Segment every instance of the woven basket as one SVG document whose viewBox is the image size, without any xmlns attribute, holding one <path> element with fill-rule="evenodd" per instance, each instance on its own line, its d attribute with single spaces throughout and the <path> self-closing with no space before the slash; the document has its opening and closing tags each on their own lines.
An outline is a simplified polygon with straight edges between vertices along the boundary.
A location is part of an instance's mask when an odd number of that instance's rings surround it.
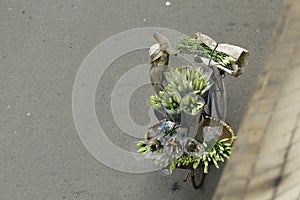
<svg viewBox="0 0 300 200">
<path fill-rule="evenodd" d="M 218 139 L 220 140 L 226 138 L 233 138 L 235 136 L 234 132 L 230 126 L 228 124 L 221 120 L 219 120 L 215 118 L 208 116 L 204 116 L 203 128 L 205 126 L 223 126 L 223 133 Z M 228 143 L 232 144 L 233 143 L 233 139 L 232 139 L 227 142 Z M 200 126 L 199 129 L 201 128 Z M 198 131 L 199 133 L 199 130 Z"/>
<path fill-rule="evenodd" d="M 226 138 L 232 138 L 235 136 L 234 132 L 230 126 L 228 124 L 221 120 L 219 120 L 210 116 L 204 115 L 204 120 L 202 126 L 199 126 L 198 132 L 195 138 L 197 139 L 195 140 L 200 140 L 202 135 L 202 130 L 204 126 L 223 126 L 223 133 L 218 139 L 220 140 Z M 160 126 L 162 122 L 166 121 L 167 120 L 166 119 L 162 120 L 150 127 L 149 129 L 151 128 L 156 129 Z M 190 163 L 189 165 L 177 167 L 178 168 L 189 169 L 193 169 L 193 163 Z M 149 135 L 149 131 L 146 132 L 145 139 L 147 140 L 151 139 Z M 231 139 L 226 142 L 232 145 L 234 139 Z"/>
<path fill-rule="evenodd" d="M 204 119 L 203 126 L 199 126 L 198 132 L 196 138 L 196 139 L 200 140 L 198 139 L 202 136 L 198 136 L 201 134 L 201 129 L 205 126 L 223 126 L 223 133 L 219 138 L 220 140 L 226 138 L 231 138 L 235 136 L 234 132 L 230 126 L 226 123 L 221 120 L 219 120 L 215 118 L 208 116 L 203 115 Z M 156 129 L 160 126 L 162 122 L 166 121 L 166 119 L 165 119 L 158 122 L 149 128 L 150 129 Z M 149 132 L 148 130 L 147 133 L 145 135 L 145 139 L 148 140 L 150 139 Z M 233 140 L 229 140 L 228 143 L 232 144 L 233 142 Z"/>
</svg>

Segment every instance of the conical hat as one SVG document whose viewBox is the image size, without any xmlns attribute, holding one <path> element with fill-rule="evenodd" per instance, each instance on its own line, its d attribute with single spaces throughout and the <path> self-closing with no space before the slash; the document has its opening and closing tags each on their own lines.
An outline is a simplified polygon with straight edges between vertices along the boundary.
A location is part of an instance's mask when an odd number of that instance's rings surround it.
<svg viewBox="0 0 300 200">
<path fill-rule="evenodd" d="M 151 59 L 151 63 L 152 62 L 156 60 L 162 56 L 163 54 L 163 53 L 160 49 L 160 44 L 158 43 L 156 43 L 152 45 L 149 50 L 149 54 Z"/>
</svg>

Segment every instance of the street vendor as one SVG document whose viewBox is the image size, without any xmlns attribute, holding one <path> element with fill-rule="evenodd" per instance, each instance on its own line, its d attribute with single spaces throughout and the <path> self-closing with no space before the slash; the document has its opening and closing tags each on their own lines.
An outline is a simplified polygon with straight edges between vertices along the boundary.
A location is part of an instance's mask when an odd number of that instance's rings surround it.
<svg viewBox="0 0 300 200">
<path fill-rule="evenodd" d="M 151 61 L 150 75 L 151 83 L 155 92 L 157 93 L 162 90 L 163 90 L 163 83 L 165 79 L 164 74 L 168 69 L 169 59 L 169 54 L 167 51 L 168 46 L 167 41 L 164 40 L 163 36 L 159 33 L 154 33 L 154 38 L 160 43 L 156 43 L 151 46 L 149 50 L 149 53 Z"/>
</svg>

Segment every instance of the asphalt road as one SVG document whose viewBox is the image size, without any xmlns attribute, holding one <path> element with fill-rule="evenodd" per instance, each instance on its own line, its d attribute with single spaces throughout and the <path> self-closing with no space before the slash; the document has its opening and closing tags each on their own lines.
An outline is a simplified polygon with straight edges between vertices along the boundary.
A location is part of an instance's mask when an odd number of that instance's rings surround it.
<svg viewBox="0 0 300 200">
<path fill-rule="evenodd" d="M 254 0 L 249 1 L 231 0 L 226 1 L 210 0 L 171 0 L 171 5 L 166 6 L 164 1 L 131 0 L 127 1 L 85 1 L 81 0 L 51 1 L 28 0 L 26 1 L 0 0 L 0 130 L 0 200 L 17 199 L 27 200 L 56 199 L 80 199 L 111 200 L 126 199 L 130 200 L 145 199 L 211 199 L 222 171 L 211 169 L 202 188 L 196 191 L 187 183 L 182 182 L 185 172 L 177 169 L 170 177 L 159 171 L 140 174 L 127 173 L 112 169 L 95 159 L 82 143 L 75 127 L 72 109 L 72 92 L 77 72 L 86 57 L 94 47 L 111 36 L 130 29 L 145 27 L 162 27 L 172 29 L 190 35 L 199 31 L 207 34 L 219 41 L 246 47 L 251 53 L 248 68 L 243 76 L 236 78 L 226 77 L 228 109 L 227 120 L 236 130 L 242 118 L 249 97 L 255 85 L 256 78 L 261 69 L 268 42 L 276 23 L 283 0 L 270 0 L 266 1 Z M 116 145 L 128 150 L 134 139 L 123 132 L 114 121 L 110 106 L 112 90 L 119 78 L 134 66 L 148 62 L 146 49 L 129 52 L 113 61 L 105 71 L 98 84 L 95 99 L 95 108 L 99 122 L 108 138 Z M 145 112 L 146 104 L 144 100 L 151 92 L 151 88 L 146 85 L 135 91 L 130 101 L 131 114 L 137 124 L 145 124 L 150 119 Z M 112 161 L 118 159 L 111 157 Z"/>
</svg>

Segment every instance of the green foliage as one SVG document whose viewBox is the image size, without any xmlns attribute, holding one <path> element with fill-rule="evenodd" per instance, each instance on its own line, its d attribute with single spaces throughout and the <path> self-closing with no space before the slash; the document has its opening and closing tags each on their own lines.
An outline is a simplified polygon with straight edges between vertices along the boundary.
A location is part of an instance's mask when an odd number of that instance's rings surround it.
<svg viewBox="0 0 300 200">
<path fill-rule="evenodd" d="M 182 53 L 197 55 L 202 57 L 209 58 L 210 58 L 212 54 L 212 60 L 216 62 L 222 66 L 225 67 L 231 64 L 232 63 L 236 63 L 236 60 L 233 58 L 229 56 L 224 53 L 216 51 L 214 51 L 202 42 L 196 38 L 192 37 L 181 37 L 179 42 L 177 45 L 177 49 Z"/>
<path fill-rule="evenodd" d="M 177 159 L 173 160 L 172 161 L 169 165 L 171 171 L 172 171 L 177 167 L 184 167 L 190 165 L 195 169 L 202 163 L 203 163 L 204 167 L 204 173 L 208 173 L 208 168 L 209 162 L 213 163 L 218 170 L 219 166 L 218 162 L 223 162 L 230 157 L 233 147 L 232 147 L 230 142 L 228 142 L 237 138 L 235 137 L 231 137 L 233 138 L 227 138 L 220 140 L 217 141 L 211 150 L 203 153 L 198 157 L 189 155 L 187 153 L 183 153 L 183 155 Z M 142 141 L 137 144 L 138 150 L 138 152 L 144 153 L 149 149 L 150 151 L 150 146 L 146 145 L 145 141 Z M 165 166 L 166 164 L 161 162 L 160 160 L 156 160 L 155 163 L 156 164 L 160 166 Z M 203 146 L 206 146 L 205 143 L 202 142 Z M 166 157 L 166 154 L 162 156 Z M 151 153 L 156 153 L 155 151 Z M 161 147 L 164 148 L 164 146 Z"/>
<path fill-rule="evenodd" d="M 227 138 L 220 140 L 216 141 L 216 142 L 211 151 L 207 152 L 206 152 L 202 155 L 201 160 L 204 164 L 204 173 L 208 173 L 208 164 L 209 162 L 213 162 L 216 168 L 219 169 L 218 161 L 224 162 L 225 159 L 229 159 L 230 156 L 233 148 L 229 142 L 229 140 L 232 140 L 236 138 L 234 137 L 232 138 Z"/>
<path fill-rule="evenodd" d="M 174 160 L 175 165 L 174 169 L 173 167 L 172 169 L 170 165 L 170 169 L 171 171 L 175 169 L 176 165 L 178 167 L 182 167 L 187 166 L 191 164 L 193 164 L 193 167 L 196 168 L 197 168 L 201 161 L 201 158 L 199 158 L 193 157 L 185 153 L 184 155 L 179 158 L 175 161 Z"/>
</svg>

